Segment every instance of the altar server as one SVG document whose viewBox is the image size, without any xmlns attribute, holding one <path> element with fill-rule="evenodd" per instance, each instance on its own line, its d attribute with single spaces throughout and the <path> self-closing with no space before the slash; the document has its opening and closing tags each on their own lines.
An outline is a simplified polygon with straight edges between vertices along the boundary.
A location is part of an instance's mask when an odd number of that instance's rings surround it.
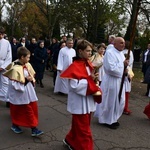
<svg viewBox="0 0 150 150">
<path fill-rule="evenodd" d="M 69 91 L 68 96 L 67 109 L 72 115 L 72 122 L 71 129 L 63 141 L 65 145 L 67 145 L 69 149 L 76 150 L 93 150 L 93 140 L 91 131 L 90 127 L 91 115 L 93 111 L 94 113 L 96 106 L 96 102 L 100 103 L 101 101 L 101 92 L 100 88 L 96 85 L 95 80 L 97 77 L 98 79 L 98 73 L 95 73 L 95 71 L 89 59 L 91 56 L 92 52 L 92 48 L 93 48 L 91 43 L 85 40 L 79 40 L 77 44 L 77 56 L 74 60 L 74 61 L 61 75 L 62 78 L 66 78 L 69 79 Z"/>
<path fill-rule="evenodd" d="M 9 84 L 8 91 L 7 95 L 10 102 L 10 113 L 12 121 L 12 123 L 11 130 L 15 132 L 16 133 L 21 133 L 23 132 L 21 128 L 18 126 L 21 126 L 31 128 L 31 136 L 38 136 L 44 133 L 41 131 L 37 129 L 38 121 L 38 110 L 37 101 L 38 99 L 36 95 L 34 87 L 35 81 L 34 77 L 35 73 L 30 63 L 28 63 L 28 62 L 30 58 L 30 51 L 28 50 L 24 47 L 20 47 L 19 49 L 18 47 L 18 60 L 15 61 L 10 64 L 6 69 L 8 69 L 3 75 L 9 79 Z"/>
<path fill-rule="evenodd" d="M 77 56 L 76 55 L 76 54 L 75 50 L 71 47 L 73 47 L 73 41 L 72 39 L 68 39 L 65 47 L 63 47 L 60 51 L 58 56 L 57 71 L 57 75 L 54 89 L 54 93 L 57 93 L 58 92 L 62 94 L 68 94 L 68 79 L 62 79 L 60 78 L 60 74 L 72 63 L 73 59 L 73 57 Z"/>
</svg>

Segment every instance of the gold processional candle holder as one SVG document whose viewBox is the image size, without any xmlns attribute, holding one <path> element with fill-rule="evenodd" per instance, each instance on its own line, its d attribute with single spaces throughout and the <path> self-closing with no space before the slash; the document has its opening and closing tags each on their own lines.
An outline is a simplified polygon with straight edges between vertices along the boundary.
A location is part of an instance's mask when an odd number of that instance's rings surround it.
<svg viewBox="0 0 150 150">
<path fill-rule="evenodd" d="M 99 72 L 99 68 L 103 65 L 102 62 L 94 62 L 92 63 L 96 74 L 97 73 Z M 99 87 L 99 82 L 98 77 L 94 80 L 96 85 L 97 86 Z M 92 95 L 96 96 L 100 96 L 102 94 L 100 93 L 102 92 L 98 91 Z"/>
</svg>

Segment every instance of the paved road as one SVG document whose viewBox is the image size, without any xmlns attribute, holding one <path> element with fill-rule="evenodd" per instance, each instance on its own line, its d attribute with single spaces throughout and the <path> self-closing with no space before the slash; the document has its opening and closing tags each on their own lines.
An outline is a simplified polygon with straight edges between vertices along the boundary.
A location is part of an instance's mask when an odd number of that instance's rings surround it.
<svg viewBox="0 0 150 150">
<path fill-rule="evenodd" d="M 43 130 L 44 134 L 39 138 L 31 137 L 31 133 L 30 129 L 26 128 L 22 128 L 24 132 L 21 134 L 17 134 L 13 133 L 10 129 L 11 125 L 11 122 L 9 114 L 9 109 L 5 107 L 5 103 L 0 102 L 0 150 L 67 150 L 64 146 L 63 148 L 62 139 L 64 138 L 70 127 L 71 120 L 71 116 L 66 110 L 66 104 L 67 98 L 66 96 L 58 95 L 53 93 L 52 74 L 53 73 L 47 72 L 45 74 L 44 83 L 45 87 L 41 88 L 37 85 L 36 89 L 39 100 L 39 129 Z M 93 133 L 94 142 L 95 146 L 94 150 L 150 150 L 150 122 L 147 118 L 142 112 L 145 106 L 148 102 L 149 98 L 141 95 L 143 95 L 142 91 L 146 89 L 146 85 L 141 83 L 133 82 L 133 89 L 131 93 L 130 102 L 130 107 L 132 111 L 132 115 L 128 116 L 124 115 L 123 114 L 119 121 L 121 125 L 117 130 L 110 129 L 98 124 L 96 117 L 92 119 L 91 126 Z"/>
</svg>

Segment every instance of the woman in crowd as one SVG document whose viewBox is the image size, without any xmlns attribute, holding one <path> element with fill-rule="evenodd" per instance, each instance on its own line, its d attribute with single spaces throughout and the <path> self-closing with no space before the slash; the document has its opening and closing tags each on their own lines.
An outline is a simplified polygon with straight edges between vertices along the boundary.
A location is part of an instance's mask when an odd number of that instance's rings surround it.
<svg viewBox="0 0 150 150">
<path fill-rule="evenodd" d="M 45 69 L 45 67 L 48 55 L 47 57 L 47 51 L 45 47 L 44 46 L 44 41 L 40 41 L 39 40 L 38 45 L 34 52 L 34 63 L 35 63 L 34 67 L 36 74 L 36 76 L 35 76 L 37 84 L 41 83 L 40 84 L 40 87 L 43 88 L 44 86 L 42 82 L 43 77 Z"/>
<path fill-rule="evenodd" d="M 103 60 L 106 47 L 103 42 L 102 44 L 98 45 L 97 49 L 97 53 L 94 54 L 90 59 L 93 65 L 97 70 L 97 71 L 99 74 L 98 81 L 99 79 L 99 86 L 101 84 L 102 78 L 104 75 Z"/>
</svg>

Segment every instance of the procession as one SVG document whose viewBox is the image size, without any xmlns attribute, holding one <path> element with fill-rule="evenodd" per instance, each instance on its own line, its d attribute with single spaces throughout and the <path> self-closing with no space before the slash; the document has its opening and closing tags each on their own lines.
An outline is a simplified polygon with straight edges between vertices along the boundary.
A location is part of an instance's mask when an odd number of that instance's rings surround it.
<svg viewBox="0 0 150 150">
<path fill-rule="evenodd" d="M 120 128 L 121 124 L 119 120 L 122 115 L 130 116 L 132 112 L 129 108 L 129 97 L 131 90 L 132 79 L 134 78 L 134 74 L 132 70 L 134 60 L 132 51 L 128 52 L 129 47 L 129 42 L 125 42 L 122 37 L 116 37 L 111 35 L 108 40 L 111 45 L 107 46 L 103 43 L 97 47 L 97 52 L 93 53 L 93 45 L 85 39 L 78 39 L 75 50 L 73 47 L 74 43 L 73 39 L 69 38 L 59 44 L 66 43 L 61 49 L 60 47 L 58 53 L 56 45 L 51 57 L 55 56 L 52 61 L 56 62 L 55 69 L 57 69 L 57 74 L 55 71 L 51 71 L 53 80 L 53 93 L 57 95 L 66 96 L 67 111 L 72 114 L 72 122 L 71 129 L 61 142 L 67 147 L 65 148 L 78 150 L 81 149 L 90 150 L 94 149 L 94 141 L 91 129 L 91 117 L 98 118 L 98 124 L 113 130 Z M 44 137 L 44 131 L 39 130 L 37 127 L 39 123 L 38 118 L 38 106 L 37 102 L 38 100 L 36 92 L 36 88 L 38 85 L 42 89 L 46 88 L 44 83 L 43 85 L 44 71 L 45 73 L 48 56 L 46 49 L 44 50 L 44 41 L 39 41 L 32 52 L 23 45 L 17 48 L 15 58 L 18 58 L 12 62 L 12 54 L 11 46 L 7 40 L 3 38 L 4 34 L 4 29 L 2 26 L 0 31 L 1 35 L 1 48 L 8 48 L 5 53 L 1 50 L 1 63 L 1 100 L 6 103 L 6 107 L 10 110 L 10 116 L 12 123 L 11 130 L 16 134 L 23 134 L 22 127 L 31 128 L 31 137 Z M 123 73 L 125 76 L 120 98 L 119 94 Z M 143 107 L 143 111 L 149 119 L 149 107 L 145 112 Z M 30 55 L 32 55 L 31 64 L 29 63 L 30 59 Z M 146 56 L 148 62 L 148 54 L 145 53 L 145 58 Z M 148 44 L 148 51 L 150 48 L 150 44 Z M 129 52 L 130 56 L 126 57 Z M 40 49 L 37 49 L 39 45 Z M 43 98 L 39 99 L 42 101 Z M 48 67 L 47 70 L 49 72 Z"/>
<path fill-rule="evenodd" d="M 150 104 L 150 50 L 148 5 L 150 4 L 147 0 L 133 0 L 133 3 L 113 1 L 101 3 L 100 1 L 95 2 L 89 1 L 87 5 L 86 1 L 71 4 L 67 2 L 62 5 L 61 1 L 56 2 L 48 1 L 8 1 L 3 0 L 0 4 L 1 17 L 0 28 L 0 113 L 1 138 L 0 149 L 15 150 L 26 149 L 37 150 L 101 150 L 117 150 L 130 149 L 143 150 L 150 149 L 149 138 Z M 127 17 L 127 13 L 126 8 L 130 5 L 131 15 Z M 71 15 L 69 8 L 79 13 Z M 99 10 L 104 7 L 101 6 L 105 3 L 104 12 Z M 127 19 L 128 23 L 123 20 Z"/>
</svg>

